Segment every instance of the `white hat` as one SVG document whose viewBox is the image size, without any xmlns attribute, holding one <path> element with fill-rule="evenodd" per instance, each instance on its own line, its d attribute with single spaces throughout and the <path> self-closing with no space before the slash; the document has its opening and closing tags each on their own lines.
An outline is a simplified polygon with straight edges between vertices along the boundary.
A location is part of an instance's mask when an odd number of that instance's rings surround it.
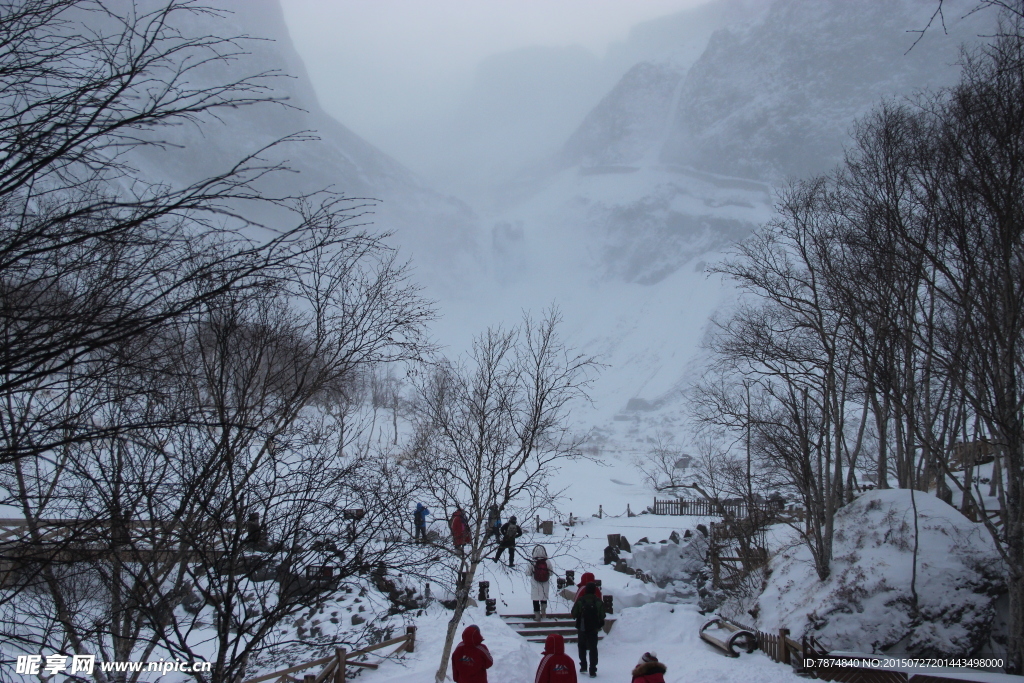
<svg viewBox="0 0 1024 683">
<path fill-rule="evenodd" d="M 659 661 L 657 657 L 655 652 L 651 651 L 652 652 L 646 652 L 642 655 L 638 661 L 637 665 L 640 666 L 646 663 L 651 662 L 655 662 Z"/>
</svg>

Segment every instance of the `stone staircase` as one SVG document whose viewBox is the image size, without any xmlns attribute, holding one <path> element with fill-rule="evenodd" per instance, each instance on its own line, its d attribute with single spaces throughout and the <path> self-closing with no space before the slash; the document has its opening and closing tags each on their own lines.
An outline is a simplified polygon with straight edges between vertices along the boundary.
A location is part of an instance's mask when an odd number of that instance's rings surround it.
<svg viewBox="0 0 1024 683">
<path fill-rule="evenodd" d="M 549 634 L 561 634 L 567 643 L 577 642 L 578 638 L 575 621 L 569 613 L 549 613 L 541 621 L 536 621 L 532 614 L 521 614 L 499 615 L 502 619 L 519 634 L 531 642 L 543 644 Z M 604 635 L 609 632 L 615 620 L 614 616 L 610 615 L 606 618 L 604 627 L 598 634 L 599 640 L 603 639 Z"/>
</svg>

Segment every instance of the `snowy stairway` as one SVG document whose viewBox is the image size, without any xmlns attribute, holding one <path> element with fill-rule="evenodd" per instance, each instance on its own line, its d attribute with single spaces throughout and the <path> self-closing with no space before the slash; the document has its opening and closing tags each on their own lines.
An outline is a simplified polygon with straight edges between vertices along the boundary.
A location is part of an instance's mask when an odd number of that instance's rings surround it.
<svg viewBox="0 0 1024 683">
<path fill-rule="evenodd" d="M 578 641 L 574 618 L 568 613 L 547 614 L 541 621 L 536 621 L 533 614 L 500 615 L 502 619 L 520 635 L 526 638 L 528 642 L 544 643 L 548 635 L 553 634 L 562 635 L 566 642 L 570 643 Z M 607 617 L 603 630 L 598 633 L 599 640 L 608 632 L 615 621 L 614 617 Z"/>
</svg>

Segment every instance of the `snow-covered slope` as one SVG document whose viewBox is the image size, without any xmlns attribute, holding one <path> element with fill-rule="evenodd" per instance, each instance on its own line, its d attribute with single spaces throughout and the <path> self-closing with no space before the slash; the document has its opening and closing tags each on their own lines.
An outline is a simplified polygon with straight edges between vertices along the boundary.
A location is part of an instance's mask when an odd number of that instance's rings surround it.
<svg viewBox="0 0 1024 683">
<path fill-rule="evenodd" d="M 484 224 L 493 228 L 491 257 L 501 278 L 496 299 L 515 299 L 529 309 L 546 299 L 562 302 L 568 319 L 578 321 L 576 339 L 610 366 L 595 391 L 601 420 L 624 409 L 630 398 L 643 398 L 654 411 L 623 411 L 616 422 L 605 424 L 609 448 L 635 448 L 640 441 L 662 432 L 686 441 L 677 423 L 683 407 L 680 391 L 701 367 L 700 342 L 711 314 L 733 297 L 727 286 L 700 273 L 730 246 L 773 216 L 772 184 L 782 177 L 827 169 L 838 160 L 853 121 L 884 97 L 908 97 L 920 89 L 955 82 L 960 42 L 975 38 L 994 17 L 989 12 L 962 18 L 966 4 L 944 4 L 947 32 L 937 23 L 914 45 L 935 7 L 919 0 L 847 2 L 843 0 L 781 0 L 741 3 L 719 0 L 700 8 L 703 24 L 690 13 L 652 22 L 633 34 L 653 37 L 639 59 L 591 111 L 548 164 L 502 187 L 497 208 L 482 208 Z"/>
<path fill-rule="evenodd" d="M 835 651 L 910 653 L 922 656 L 969 656 L 987 648 L 996 612 L 996 598 L 1003 589 L 1004 568 L 986 530 L 931 494 L 917 492 L 918 544 L 916 587 L 919 615 L 912 613 L 911 579 L 914 568 L 915 529 L 913 508 L 908 489 L 867 492 L 837 513 L 832 574 L 824 581 L 818 580 L 809 552 L 803 545 L 781 554 L 771 562 L 768 582 L 755 607 L 757 629 L 773 632 L 782 626 L 790 629 L 794 636 L 813 635 Z"/>
</svg>

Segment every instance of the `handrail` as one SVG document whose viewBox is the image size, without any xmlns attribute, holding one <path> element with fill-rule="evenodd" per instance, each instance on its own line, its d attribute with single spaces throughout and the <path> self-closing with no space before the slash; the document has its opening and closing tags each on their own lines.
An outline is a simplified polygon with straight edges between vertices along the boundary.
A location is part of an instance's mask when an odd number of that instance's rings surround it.
<svg viewBox="0 0 1024 683">
<path fill-rule="evenodd" d="M 403 651 L 414 652 L 416 627 L 408 625 L 406 635 L 393 638 L 350 652 L 338 648 L 335 654 L 309 662 L 297 665 L 249 679 L 242 683 L 259 683 L 273 679 L 288 678 L 288 674 L 318 666 L 327 665 L 315 678 L 313 683 L 326 683 L 330 674 L 336 672 L 339 666 L 350 664 L 370 668 L 376 668 L 377 664 L 349 661 L 350 658 L 367 654 L 373 651 L 393 645 L 400 644 L 399 648 L 394 651 L 393 655 Z"/>
</svg>

